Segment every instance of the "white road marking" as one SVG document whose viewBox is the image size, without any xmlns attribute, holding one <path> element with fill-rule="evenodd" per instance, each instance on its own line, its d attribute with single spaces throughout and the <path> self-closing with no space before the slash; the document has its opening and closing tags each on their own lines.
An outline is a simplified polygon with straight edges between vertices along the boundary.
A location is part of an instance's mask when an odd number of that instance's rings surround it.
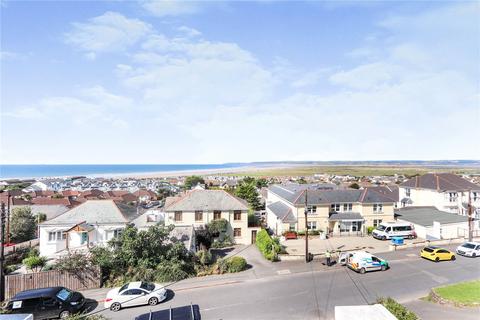
<svg viewBox="0 0 480 320">
<path fill-rule="evenodd" d="M 289 269 L 286 269 L 282 270 L 278 270 L 277 273 L 279 275 L 284 275 L 289 274 L 291 273 Z"/>
</svg>

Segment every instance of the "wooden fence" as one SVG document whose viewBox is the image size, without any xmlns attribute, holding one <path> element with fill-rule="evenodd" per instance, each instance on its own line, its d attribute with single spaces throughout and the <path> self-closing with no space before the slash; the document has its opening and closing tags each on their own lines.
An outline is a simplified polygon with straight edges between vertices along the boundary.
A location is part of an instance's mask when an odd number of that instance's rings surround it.
<svg viewBox="0 0 480 320">
<path fill-rule="evenodd" d="M 74 290 L 81 290 L 97 288 L 101 287 L 101 281 L 100 270 L 94 270 L 96 271 L 80 274 L 72 274 L 65 272 L 55 270 L 45 271 L 41 272 L 15 275 L 5 275 L 5 298 L 9 299 L 19 292 L 25 290 L 48 287 L 61 286 Z"/>
</svg>

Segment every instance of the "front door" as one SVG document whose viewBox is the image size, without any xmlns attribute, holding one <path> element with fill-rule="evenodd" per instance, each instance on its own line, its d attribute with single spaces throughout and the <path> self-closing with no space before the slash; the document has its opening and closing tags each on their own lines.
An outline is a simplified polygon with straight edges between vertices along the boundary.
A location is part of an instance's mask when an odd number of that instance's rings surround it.
<svg viewBox="0 0 480 320">
<path fill-rule="evenodd" d="M 256 242 L 256 240 L 257 230 L 252 230 L 251 239 L 251 244 L 255 244 Z"/>
</svg>

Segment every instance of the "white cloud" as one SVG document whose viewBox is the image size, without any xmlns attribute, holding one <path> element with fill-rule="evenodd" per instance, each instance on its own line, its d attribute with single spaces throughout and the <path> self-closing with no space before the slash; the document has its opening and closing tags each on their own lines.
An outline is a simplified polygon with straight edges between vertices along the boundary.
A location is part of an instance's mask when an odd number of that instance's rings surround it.
<svg viewBox="0 0 480 320">
<path fill-rule="evenodd" d="M 200 10 L 200 6 L 198 1 L 182 1 L 160 0 L 143 0 L 142 3 L 143 8 L 152 14 L 159 17 L 170 16 L 187 15 L 196 13 Z"/>
<path fill-rule="evenodd" d="M 197 30 L 196 29 L 185 26 L 182 26 L 177 29 L 177 30 L 185 34 L 186 36 L 191 37 L 196 37 L 202 35 L 200 34 L 202 33 Z"/>
<path fill-rule="evenodd" d="M 106 12 L 105 14 L 90 19 L 85 23 L 81 23 L 77 22 L 72 24 L 72 30 L 65 35 L 65 42 L 81 50 L 86 51 L 86 58 L 91 60 L 96 58 L 96 53 L 103 52 L 107 52 L 122 51 L 138 42 L 141 39 L 151 32 L 152 29 L 150 25 L 140 20 L 127 18 L 120 13 L 112 12 Z"/>
</svg>

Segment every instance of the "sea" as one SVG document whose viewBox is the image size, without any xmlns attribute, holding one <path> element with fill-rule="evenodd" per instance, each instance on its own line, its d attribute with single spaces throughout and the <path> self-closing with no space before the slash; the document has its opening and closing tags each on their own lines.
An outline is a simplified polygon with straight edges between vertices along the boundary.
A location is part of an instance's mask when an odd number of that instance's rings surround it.
<svg viewBox="0 0 480 320">
<path fill-rule="evenodd" d="M 230 163 L 228 164 L 99 164 L 77 165 L 72 164 L 62 165 L 57 164 L 47 165 L 34 164 L 32 165 L 18 165 L 10 164 L 0 165 L 0 179 L 20 179 L 37 178 L 60 177 L 89 176 L 107 176 L 154 173 L 204 170 L 238 168 L 246 165 L 238 163 Z"/>
</svg>

